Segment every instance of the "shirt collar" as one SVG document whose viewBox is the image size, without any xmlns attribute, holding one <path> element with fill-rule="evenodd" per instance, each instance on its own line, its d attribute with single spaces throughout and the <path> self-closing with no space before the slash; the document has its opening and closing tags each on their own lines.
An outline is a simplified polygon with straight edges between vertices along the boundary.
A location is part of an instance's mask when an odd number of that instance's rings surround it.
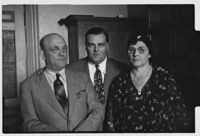
<svg viewBox="0 0 200 136">
<path fill-rule="evenodd" d="M 48 73 L 48 77 L 49 75 L 51 79 L 56 79 L 56 75 L 55 77 L 56 73 L 58 73 L 59 73 L 61 78 L 65 81 L 66 81 L 65 68 L 60 71 L 55 73 L 56 72 L 51 71 L 47 69 L 45 71 L 47 75 Z"/>
<path fill-rule="evenodd" d="M 104 61 L 100 63 L 99 66 L 100 71 L 104 74 L 106 74 L 106 69 L 107 57 L 103 60 Z M 90 62 L 88 62 L 89 65 L 95 68 L 95 64 Z"/>
<path fill-rule="evenodd" d="M 99 68 L 104 75 L 106 72 L 106 67 L 107 57 L 106 57 L 103 62 L 99 64 Z"/>
</svg>

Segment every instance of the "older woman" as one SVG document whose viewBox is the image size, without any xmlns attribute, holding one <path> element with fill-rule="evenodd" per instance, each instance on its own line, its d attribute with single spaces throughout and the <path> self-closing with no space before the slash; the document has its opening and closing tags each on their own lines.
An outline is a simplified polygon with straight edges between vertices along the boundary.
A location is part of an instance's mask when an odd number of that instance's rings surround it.
<svg viewBox="0 0 200 136">
<path fill-rule="evenodd" d="M 109 131 L 124 132 L 175 132 L 186 131 L 185 127 L 187 127 L 188 123 L 186 120 L 186 106 L 183 100 L 177 83 L 173 77 L 168 71 L 161 67 L 151 65 L 150 61 L 149 61 L 152 56 L 152 45 L 150 41 L 146 36 L 139 35 L 132 38 L 128 41 L 127 48 L 128 55 L 132 66 L 132 70 L 124 73 L 118 76 L 114 81 L 111 86 L 109 93 L 108 102 L 106 112 L 105 121 L 106 125 L 105 129 Z"/>
</svg>

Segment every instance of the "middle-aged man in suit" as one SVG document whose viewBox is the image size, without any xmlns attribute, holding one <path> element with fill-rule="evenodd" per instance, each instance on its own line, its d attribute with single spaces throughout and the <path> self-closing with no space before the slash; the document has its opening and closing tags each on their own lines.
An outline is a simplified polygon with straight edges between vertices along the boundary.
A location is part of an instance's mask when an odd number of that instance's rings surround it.
<svg viewBox="0 0 200 136">
<path fill-rule="evenodd" d="M 72 63 L 67 67 L 72 70 L 81 71 L 86 73 L 89 75 L 92 82 L 95 88 L 95 91 L 100 102 L 105 108 L 106 106 L 108 92 L 110 85 L 114 78 L 115 77 L 120 73 L 127 70 L 128 68 L 126 65 L 113 59 L 107 57 L 108 53 L 109 46 L 108 45 L 109 40 L 109 36 L 107 32 L 103 29 L 99 27 L 95 27 L 90 29 L 85 33 L 85 41 L 86 49 L 88 57 L 81 59 L 76 62 Z"/>
<path fill-rule="evenodd" d="M 99 127 L 103 120 L 104 112 L 104 108 L 98 101 L 94 92 L 94 88 L 87 74 L 83 72 L 79 72 L 70 70 L 65 67 L 67 63 L 67 47 L 63 37 L 55 33 L 52 33 L 45 36 L 41 39 L 40 44 L 42 52 L 43 59 L 45 60 L 46 65 L 45 69 L 41 73 L 33 75 L 29 77 L 22 83 L 21 90 L 21 110 L 24 121 L 23 128 L 25 132 L 56 132 L 79 131 L 99 131 Z"/>
<path fill-rule="evenodd" d="M 101 73 L 103 86 L 103 91 L 102 93 L 96 92 L 98 96 L 100 103 L 101 103 L 105 106 L 106 104 L 109 87 L 113 79 L 122 72 L 127 70 L 128 66 L 127 65 L 110 58 L 106 57 L 108 56 L 109 42 L 109 36 L 107 32 L 102 28 L 98 27 L 94 27 L 90 29 L 85 33 L 85 42 L 87 54 L 88 56 L 73 63 L 71 63 L 67 66 L 69 69 L 84 72 L 88 74 L 89 75 L 92 82 L 97 91 L 98 88 L 95 87 L 95 75 L 97 70 L 99 69 Z"/>
</svg>

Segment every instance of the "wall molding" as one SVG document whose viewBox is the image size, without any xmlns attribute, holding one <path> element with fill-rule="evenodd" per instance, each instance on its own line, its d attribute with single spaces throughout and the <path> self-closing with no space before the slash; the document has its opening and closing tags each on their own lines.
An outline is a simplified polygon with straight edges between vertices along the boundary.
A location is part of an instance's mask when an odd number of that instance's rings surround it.
<svg viewBox="0 0 200 136">
<path fill-rule="evenodd" d="M 39 31 L 38 14 L 38 6 L 36 5 L 26 5 L 24 6 L 25 12 L 25 34 L 26 38 L 27 58 L 26 63 L 27 61 L 27 76 L 29 76 L 37 70 L 40 66 L 40 60 L 39 41 Z"/>
</svg>

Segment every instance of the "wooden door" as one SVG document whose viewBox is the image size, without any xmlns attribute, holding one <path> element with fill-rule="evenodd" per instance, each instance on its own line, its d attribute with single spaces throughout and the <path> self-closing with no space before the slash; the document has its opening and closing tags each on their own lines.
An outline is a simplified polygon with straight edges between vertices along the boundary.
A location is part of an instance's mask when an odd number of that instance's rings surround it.
<svg viewBox="0 0 200 136">
<path fill-rule="evenodd" d="M 3 132 L 6 133 L 15 132 L 19 132 L 21 131 L 22 121 L 20 112 L 19 95 L 20 82 L 25 78 L 26 74 L 26 68 L 25 63 L 26 65 L 25 54 L 26 56 L 25 49 L 26 51 L 25 44 L 24 19 L 24 13 L 23 6 L 5 5 L 7 6 L 2 6 L 2 41 L 3 67 L 2 74 L 3 86 L 2 84 L 3 92 Z"/>
</svg>

